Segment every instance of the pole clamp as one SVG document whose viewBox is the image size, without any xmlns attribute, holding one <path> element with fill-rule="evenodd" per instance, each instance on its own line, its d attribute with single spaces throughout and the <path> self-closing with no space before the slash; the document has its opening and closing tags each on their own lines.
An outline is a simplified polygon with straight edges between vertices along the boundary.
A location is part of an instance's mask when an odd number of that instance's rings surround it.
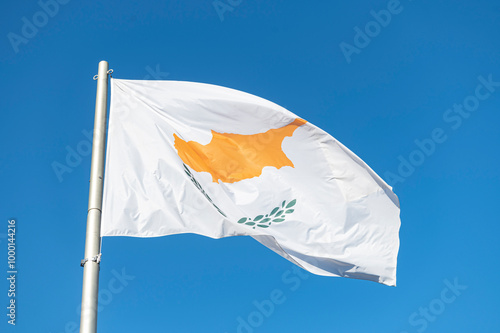
<svg viewBox="0 0 500 333">
<path fill-rule="evenodd" d="M 101 253 L 99 253 L 99 254 L 95 256 L 90 258 L 86 258 L 82 260 L 80 266 L 83 268 L 88 261 L 97 262 L 95 263 L 99 264 L 101 260 Z"/>
</svg>

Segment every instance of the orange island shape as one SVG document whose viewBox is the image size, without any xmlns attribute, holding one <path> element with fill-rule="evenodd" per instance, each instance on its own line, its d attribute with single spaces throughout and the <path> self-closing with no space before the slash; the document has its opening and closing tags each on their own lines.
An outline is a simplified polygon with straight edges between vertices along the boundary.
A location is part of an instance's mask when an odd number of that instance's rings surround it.
<svg viewBox="0 0 500 333">
<path fill-rule="evenodd" d="M 212 140 L 206 146 L 194 141 L 184 141 L 174 133 L 174 146 L 183 162 L 197 172 L 207 172 L 211 174 L 213 182 L 220 180 L 225 183 L 232 183 L 260 176 L 264 167 L 268 166 L 279 169 L 285 166 L 295 167 L 282 150 L 282 143 L 285 137 L 291 137 L 296 129 L 307 122 L 297 117 L 292 123 L 277 129 L 271 129 L 263 133 L 248 135 L 225 133 L 219 133 L 212 130 Z"/>
</svg>

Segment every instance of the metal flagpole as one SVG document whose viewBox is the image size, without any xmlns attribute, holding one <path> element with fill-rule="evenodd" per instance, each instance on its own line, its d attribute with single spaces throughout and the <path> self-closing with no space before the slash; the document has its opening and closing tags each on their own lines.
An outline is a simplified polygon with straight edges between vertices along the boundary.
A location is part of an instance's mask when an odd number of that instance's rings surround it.
<svg viewBox="0 0 500 333">
<path fill-rule="evenodd" d="M 108 70 L 108 62 L 101 61 L 98 68 L 94 126 L 93 139 L 90 182 L 85 251 L 85 259 L 80 263 L 84 267 L 81 312 L 80 333 L 96 333 L 97 327 L 98 289 L 99 279 L 100 259 L 101 255 L 100 250 L 101 245 L 100 240 L 101 213 L 103 190 L 103 181 L 105 149 L 107 106 L 108 75 L 111 71 Z"/>
</svg>

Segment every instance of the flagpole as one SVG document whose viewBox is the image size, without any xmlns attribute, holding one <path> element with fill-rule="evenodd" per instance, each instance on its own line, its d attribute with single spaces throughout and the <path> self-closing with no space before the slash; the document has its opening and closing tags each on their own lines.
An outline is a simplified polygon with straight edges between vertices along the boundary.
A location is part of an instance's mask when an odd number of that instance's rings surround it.
<svg viewBox="0 0 500 333">
<path fill-rule="evenodd" d="M 94 126 L 92 151 L 89 196 L 85 250 L 85 259 L 80 263 L 84 268 L 83 281 L 81 311 L 80 333 L 96 333 L 97 327 L 98 289 L 99 280 L 101 236 L 100 235 L 101 213 L 103 190 L 103 180 L 106 130 L 107 108 L 108 76 L 108 62 L 101 61 L 98 68 Z"/>
</svg>

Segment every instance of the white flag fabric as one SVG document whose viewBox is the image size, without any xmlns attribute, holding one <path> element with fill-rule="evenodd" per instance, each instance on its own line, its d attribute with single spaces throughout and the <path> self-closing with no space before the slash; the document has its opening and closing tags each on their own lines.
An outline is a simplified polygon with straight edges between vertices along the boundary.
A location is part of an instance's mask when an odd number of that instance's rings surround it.
<svg viewBox="0 0 500 333">
<path fill-rule="evenodd" d="M 189 82 L 128 80 L 111 79 L 111 100 L 105 175 L 101 235 L 107 236 L 153 237 L 184 233 L 193 233 L 215 238 L 240 235 L 250 236 L 281 256 L 315 274 L 370 280 L 389 285 L 395 285 L 400 223 L 398 199 L 389 186 L 359 158 L 329 134 L 287 110 L 269 101 L 240 91 L 213 85 Z"/>
</svg>

